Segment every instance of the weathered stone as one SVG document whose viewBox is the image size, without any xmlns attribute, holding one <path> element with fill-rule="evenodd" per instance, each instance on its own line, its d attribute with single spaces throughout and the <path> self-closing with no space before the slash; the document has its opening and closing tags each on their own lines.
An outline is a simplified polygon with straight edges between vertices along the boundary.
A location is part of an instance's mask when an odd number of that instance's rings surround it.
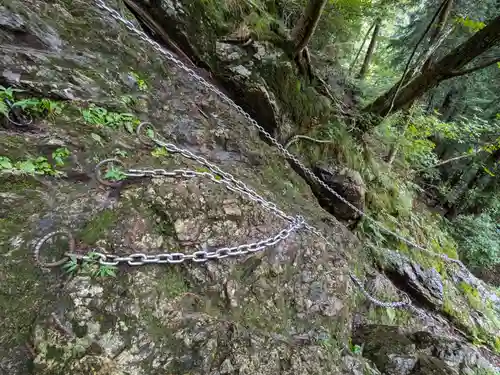
<svg viewBox="0 0 500 375">
<path fill-rule="evenodd" d="M 359 172 L 345 168 L 338 172 L 334 172 L 317 166 L 312 169 L 316 176 L 322 180 L 327 185 L 339 194 L 356 208 L 363 211 L 365 207 L 365 192 L 366 190 L 364 182 Z M 359 218 L 360 214 L 354 210 L 326 189 L 313 181 L 309 181 L 313 191 L 319 202 L 322 207 L 340 220 L 351 221 Z"/>
<path fill-rule="evenodd" d="M 405 333 L 399 328 L 394 326 L 370 325 L 357 328 L 351 342 L 363 347 L 363 356 L 371 360 L 382 373 L 392 375 L 454 374 L 461 374 L 466 375 L 471 368 L 479 371 L 494 371 L 495 369 L 480 353 L 469 345 L 452 338 L 437 336 L 425 331 L 421 331 L 413 333 Z"/>
<path fill-rule="evenodd" d="M 439 359 L 429 356 L 423 355 L 419 357 L 418 365 L 412 373 L 412 375 L 458 375 L 458 373 L 449 368 L 446 363 Z"/>
<path fill-rule="evenodd" d="M 386 273 L 399 285 L 403 285 L 414 298 L 425 304 L 439 308 L 443 303 L 443 286 L 440 274 L 433 268 L 426 269 L 397 252 L 391 251 L 387 251 L 382 265 Z"/>
</svg>

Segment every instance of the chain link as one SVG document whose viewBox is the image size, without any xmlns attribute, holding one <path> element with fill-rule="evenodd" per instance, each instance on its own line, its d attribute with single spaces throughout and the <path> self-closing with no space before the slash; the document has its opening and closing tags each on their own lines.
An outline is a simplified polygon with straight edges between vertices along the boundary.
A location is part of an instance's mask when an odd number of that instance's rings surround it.
<svg viewBox="0 0 500 375">
<path fill-rule="evenodd" d="M 293 222 L 288 228 L 284 229 L 274 236 L 261 241 L 244 244 L 232 247 L 224 247 L 212 251 L 200 250 L 190 254 L 185 254 L 180 252 L 172 253 L 147 254 L 141 253 L 135 253 L 124 256 L 120 256 L 102 253 L 97 251 L 92 252 L 93 256 L 84 256 L 79 258 L 85 260 L 95 260 L 97 257 L 99 264 L 106 266 L 116 266 L 122 263 L 126 263 L 131 266 L 138 266 L 148 264 L 177 264 L 186 261 L 192 261 L 198 263 L 204 262 L 215 259 L 221 259 L 233 256 L 246 255 L 244 254 L 260 252 L 285 240 L 298 230 L 303 226 L 303 221 L 299 219 Z M 66 255 L 71 256 L 75 254 L 69 253 Z"/>
<path fill-rule="evenodd" d="M 393 236 L 402 242 L 417 249 L 431 254 L 438 255 L 433 252 L 387 228 L 348 201 L 319 178 L 294 155 L 292 154 L 255 120 L 229 97 L 215 86 L 207 81 L 196 73 L 193 69 L 189 68 L 180 60 L 175 57 L 173 53 L 165 49 L 161 45 L 150 38 L 147 34 L 140 30 L 131 22 L 122 17 L 117 11 L 106 6 L 103 0 L 95 0 L 98 7 L 109 12 L 112 17 L 121 22 L 131 31 L 138 35 L 140 39 L 151 45 L 155 50 L 163 55 L 168 60 L 187 73 L 192 78 L 210 91 L 214 93 L 239 113 L 269 141 L 273 144 L 284 158 L 289 160 L 302 169 L 305 174 L 312 180 L 340 200 L 358 214 L 371 222 L 385 232 Z M 439 255 L 445 260 L 464 266 L 459 260 L 452 259 L 444 255 Z M 183 150 L 182 154 L 193 155 L 188 151 Z M 175 149 L 178 149 L 175 145 L 167 144 Z"/>
<path fill-rule="evenodd" d="M 270 142 L 274 145 L 282 156 L 297 165 L 312 180 L 340 200 L 358 214 L 375 225 L 383 231 L 404 243 L 419 250 L 441 258 L 446 261 L 457 264 L 471 274 L 460 260 L 453 259 L 444 254 L 437 254 L 387 228 L 348 201 L 319 178 L 296 157 L 291 153 L 236 103 L 215 86 L 198 75 L 193 69 L 189 68 L 172 53 L 153 40 L 144 32 L 139 29 L 130 21 L 121 16 L 117 11 L 107 6 L 103 0 L 95 0 L 97 7 L 108 12 L 114 19 L 124 24 L 126 28 L 136 34 L 143 41 L 147 43 L 168 60 L 184 71 L 195 81 L 214 93 L 223 101 L 233 108 L 249 122 Z M 162 170 L 129 170 L 130 176 L 148 175 L 153 176 L 173 176 L 192 177 L 202 175 L 218 183 L 222 181 L 229 190 L 239 192 L 290 222 L 295 223 L 296 219 L 280 210 L 274 203 L 266 201 L 243 183 L 237 180 L 230 174 L 224 172 L 203 158 L 195 155 L 172 144 L 155 139 L 156 143 L 171 152 L 177 152 L 188 158 L 200 162 L 212 172 L 211 176 L 201 173 L 184 170 L 177 170 L 170 172 Z M 220 249 L 221 253 L 213 252 L 197 252 L 187 256 L 180 253 L 160 254 L 156 256 L 141 254 L 133 254 L 127 258 L 114 257 L 112 261 L 102 261 L 102 264 L 114 264 L 118 261 L 125 261 L 133 265 L 151 263 L 180 263 L 187 259 L 195 261 L 205 261 L 205 259 L 221 258 L 251 249 L 246 247 L 251 245 L 242 245 L 244 247 L 228 248 L 226 254 L 226 248 Z M 403 302 L 382 302 L 372 297 L 363 287 L 361 282 L 354 275 L 350 274 L 352 280 L 369 300 L 380 307 L 399 308 L 403 307 L 412 308 L 410 300 Z M 314 227 L 302 221 L 301 226 L 317 236 L 333 247 L 321 232 Z"/>
</svg>

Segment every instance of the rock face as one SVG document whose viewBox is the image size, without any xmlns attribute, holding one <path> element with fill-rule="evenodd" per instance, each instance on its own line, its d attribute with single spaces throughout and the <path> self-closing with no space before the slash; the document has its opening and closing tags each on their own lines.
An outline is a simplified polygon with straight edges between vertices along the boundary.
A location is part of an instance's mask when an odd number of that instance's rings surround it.
<svg viewBox="0 0 500 375">
<path fill-rule="evenodd" d="M 345 168 L 337 172 L 333 172 L 321 167 L 317 166 L 313 168 L 313 172 L 332 189 L 337 192 L 349 202 L 357 208 L 363 211 L 365 207 L 365 194 L 366 190 L 364 182 L 359 172 Z M 348 221 L 353 221 L 360 218 L 360 214 L 332 194 L 326 189 L 311 181 L 310 184 L 313 188 L 313 192 L 317 198 L 321 206 L 339 220 Z"/>
<path fill-rule="evenodd" d="M 0 272 L 4 292 L 1 296 L 0 374 L 135 374 L 303 374 L 350 374 L 339 353 L 350 335 L 347 323 L 353 295 L 346 261 L 340 256 L 357 248 L 357 241 L 339 222 L 330 223 L 328 231 L 318 217 L 321 211 L 306 185 L 236 112 L 195 83 L 184 71 L 161 60 L 155 51 L 129 33 L 125 27 L 87 2 L 9 0 L 5 5 L 10 13 L 1 13 L 17 31 L 2 27 L 3 54 L 0 58 L 5 85 L 18 84 L 40 94 L 39 99 L 54 96 L 68 98 L 61 113 L 35 119 L 36 134 L 2 130 L 0 153 L 15 162 L 43 157 L 51 161 L 55 146 L 67 148 L 71 155 L 58 170 L 67 175 L 17 176 L 8 173 L 0 175 L 0 248 L 2 252 Z M 163 138 L 210 160 L 291 214 L 300 214 L 324 232 L 336 251 L 308 232 L 301 231 L 263 252 L 198 264 L 121 266 L 116 278 L 92 278 L 84 273 L 69 278 L 56 269 L 41 271 L 32 261 L 33 244 L 48 232 L 66 227 L 76 236 L 78 253 L 94 250 L 116 254 L 174 252 L 190 252 L 256 242 L 276 235 L 289 224 L 259 205 L 204 178 L 136 180 L 116 189 L 107 189 L 96 182 L 93 170 L 99 160 L 117 155 L 127 167 L 200 169 L 199 165 L 180 156 L 144 146 L 124 123 L 93 122 L 82 116 L 92 103 L 114 115 L 132 112 L 139 120 L 152 122 Z M 43 249 L 42 256 L 66 251 L 68 245 L 62 239 Z M 83 178 L 69 178 L 76 172 Z"/>
<path fill-rule="evenodd" d="M 435 313 L 439 313 L 451 321 L 455 327 L 464 332 L 471 340 L 477 340 L 498 349 L 500 345 L 500 339 L 498 335 L 500 331 L 500 323 L 498 316 L 500 309 L 500 301 L 496 292 L 481 281 L 457 266 L 448 265 L 438 258 L 425 254 L 420 256 L 421 264 L 416 263 L 405 254 L 387 249 L 382 252 L 377 250 L 374 255 L 380 268 L 398 287 L 406 291 L 416 303 Z"/>
<path fill-rule="evenodd" d="M 451 374 L 494 373 L 495 369 L 492 365 L 488 363 L 478 351 L 470 346 L 456 340 L 438 336 L 434 336 L 427 332 L 404 333 L 397 327 L 391 326 L 372 325 L 359 328 L 353 335 L 353 344 L 363 346 L 363 356 L 373 361 L 381 372 L 388 375 L 418 375 L 431 374 L 440 375 Z"/>
<path fill-rule="evenodd" d="M 33 176 L 11 167 L 0 173 L 0 280 L 3 286 L 0 295 L 0 373 L 50 375 L 279 374 L 380 374 L 368 360 L 344 354 L 351 332 L 348 324 L 356 301 L 346 258 L 354 257 L 359 244 L 354 235 L 333 219 L 327 228 L 320 219 L 323 212 L 305 182 L 297 176 L 276 151 L 264 143 L 245 118 L 197 83 L 186 71 L 160 58 L 156 51 L 130 33 L 125 27 L 87 1 L 5 0 L 2 6 L 0 20 L 2 85 L 22 87 L 40 99 L 61 98 L 62 112 L 53 111 L 47 116 L 36 115 L 33 132 L 0 129 L 0 155 L 9 158 L 13 165 L 36 165 L 40 174 Z M 303 229 L 260 252 L 206 262 L 169 265 L 119 266 L 116 277 L 90 277 L 84 268 L 71 277 L 57 269 L 39 269 L 33 261 L 33 246 L 47 233 L 67 227 L 76 237 L 76 254 L 92 251 L 119 255 L 191 252 L 256 243 L 276 236 L 289 224 L 258 203 L 225 188 L 219 181 L 200 177 L 132 179 L 117 188 L 107 188 L 98 183 L 93 169 L 100 160 L 117 156 L 127 168 L 170 169 L 187 168 L 202 174 L 201 166 L 179 154 L 145 146 L 131 130 L 140 121 L 151 121 L 162 138 L 209 160 L 291 215 L 301 214 L 324 235 L 330 244 Z M 228 62 L 235 51 L 216 44 L 219 28 L 211 2 L 163 1 L 162 16 L 186 38 L 195 39 L 201 55 L 213 66 L 212 56 L 223 55 Z M 250 60 L 242 63 L 254 50 L 249 50 L 223 71 L 236 81 L 248 76 Z M 56 260 L 69 249 L 62 237 L 42 248 L 42 258 Z M 139 27 L 133 16 L 116 1 L 105 2 Z M 294 87 L 305 102 L 313 92 L 297 90 L 297 82 L 285 87 L 277 80 L 276 85 L 282 92 Z M 60 165 L 54 154 L 60 147 L 70 152 Z M 279 96 L 266 80 L 266 92 Z M 267 119 L 280 115 L 266 110 Z"/>
<path fill-rule="evenodd" d="M 391 278 L 408 288 L 408 292 L 422 303 L 432 306 L 440 307 L 443 303 L 443 285 L 441 275 L 433 268 L 426 269 L 416 263 L 411 261 L 402 254 L 394 252 L 387 252 L 384 265 L 386 272 L 391 273 Z"/>
</svg>

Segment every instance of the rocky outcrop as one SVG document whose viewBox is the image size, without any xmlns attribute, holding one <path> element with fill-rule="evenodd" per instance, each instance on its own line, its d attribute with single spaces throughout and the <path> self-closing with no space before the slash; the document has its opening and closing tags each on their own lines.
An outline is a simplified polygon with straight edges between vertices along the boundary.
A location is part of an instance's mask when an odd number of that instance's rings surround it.
<svg viewBox="0 0 500 375">
<path fill-rule="evenodd" d="M 365 196 L 366 188 L 363 180 L 359 172 L 345 168 L 336 172 L 317 166 L 313 168 L 314 174 L 328 186 L 332 189 L 337 192 L 350 203 L 359 210 L 364 211 L 365 207 Z M 312 188 L 313 194 L 317 197 L 318 201 L 322 207 L 338 219 L 343 221 L 352 222 L 360 218 L 360 214 L 319 184 L 313 181 L 307 181 Z"/>
<path fill-rule="evenodd" d="M 456 265 L 447 264 L 435 256 L 419 253 L 414 254 L 420 259 L 419 263 L 402 253 L 386 249 L 382 251 L 374 250 L 374 255 L 379 266 L 392 282 L 410 295 L 413 301 L 429 310 L 442 316 L 451 321 L 453 325 L 472 341 L 478 341 L 488 345 L 498 351 L 500 347 L 500 339 L 498 333 L 500 329 L 500 322 L 497 317 L 500 312 L 500 300 L 494 289 Z"/>
<path fill-rule="evenodd" d="M 433 268 L 425 268 L 409 259 L 403 255 L 397 252 L 389 251 L 384 259 L 384 269 L 397 284 L 407 289 L 410 294 L 421 303 L 429 306 L 439 308 L 443 303 L 443 283 L 440 274 Z"/>
<path fill-rule="evenodd" d="M 1 129 L 0 154 L 15 163 L 44 157 L 51 166 L 49 172 L 34 177 L 3 171 L 0 175 L 0 276 L 4 293 L 0 294 L 2 330 L 0 337 L 0 373 L 19 374 L 148 374 L 183 373 L 199 374 L 350 373 L 339 354 L 349 335 L 348 320 L 353 294 L 344 252 L 354 252 L 358 241 L 338 222 L 329 222 L 328 231 L 319 218 L 321 211 L 308 187 L 235 111 L 195 83 L 186 72 L 162 60 L 154 50 L 129 33 L 125 27 L 87 2 L 8 0 L 6 5 L 17 32 L 2 27 L 3 53 L 0 57 L 1 72 L 9 85 L 34 89 L 41 99 L 52 94 L 66 95 L 63 110 L 48 117 L 36 115 L 37 133 L 20 133 L 14 130 Z M 308 232 L 301 231 L 263 252 L 199 264 L 121 266 L 116 278 L 93 278 L 81 273 L 69 278 L 56 269 L 41 270 L 33 263 L 33 245 L 48 232 L 65 227 L 75 234 L 78 254 L 94 250 L 117 254 L 197 251 L 260 241 L 276 235 L 288 224 L 258 204 L 225 189 L 221 184 L 200 178 L 136 180 L 114 190 L 97 184 L 93 170 L 100 159 L 117 156 L 129 167 L 177 169 L 182 168 L 200 169 L 199 165 L 178 155 L 144 146 L 119 118 L 123 113 L 132 113 L 137 120 L 152 121 L 163 138 L 210 160 L 291 214 L 299 213 L 324 232 L 336 251 Z M 46 260 L 64 253 L 68 246 L 62 237 L 41 251 Z M 93 105 L 109 112 L 106 120 L 93 122 L 82 114 Z M 55 146 L 67 149 L 70 155 L 60 167 L 52 159 Z M 87 178 L 72 179 L 72 171 Z"/>
<path fill-rule="evenodd" d="M 346 259 L 356 262 L 357 239 L 333 218 L 326 227 L 320 219 L 323 213 L 306 183 L 298 177 L 274 149 L 263 143 L 246 119 L 212 93 L 200 87 L 186 71 L 160 58 L 157 52 L 131 34 L 124 26 L 87 1 L 5 0 L 3 4 L 0 35 L 3 44 L 0 65 L 4 85 L 21 87 L 41 99 L 65 98 L 63 111 L 36 116 L 34 133 L 1 129 L 0 154 L 13 162 L 39 163 L 40 173 L 34 176 L 2 169 L 0 176 L 0 277 L 2 284 L 0 320 L 0 372 L 12 375 L 39 374 L 162 375 L 167 373 L 214 374 L 379 374 L 369 360 L 344 354 L 351 335 L 349 323 L 356 299 Z M 200 171 L 200 165 L 161 148 L 146 147 L 129 129 L 141 121 L 151 121 L 162 137 L 213 162 L 291 214 L 301 214 L 311 224 L 318 228 L 333 247 L 303 229 L 262 252 L 197 264 L 119 266 L 116 277 L 90 277 L 82 271 L 70 277 L 57 269 L 39 269 L 33 262 L 33 247 L 46 233 L 66 227 L 75 235 L 77 255 L 95 251 L 122 255 L 211 250 L 272 238 L 288 224 L 257 203 L 224 188 L 223 184 L 201 178 L 167 178 L 133 179 L 118 188 L 107 188 L 97 183 L 93 169 L 99 160 L 118 156 L 127 168 L 190 169 Z M 215 43 L 221 27 L 211 13 L 204 14 L 200 4 L 209 7 L 213 2 L 163 1 L 174 27 L 184 27 L 185 37 L 212 48 L 198 53 L 211 64 L 216 53 L 229 57 L 233 52 Z M 69 248 L 62 237 L 43 248 L 42 257 L 55 260 Z M 305 103 L 309 91 L 292 80 L 275 86 L 284 92 L 294 86 Z M 243 69 L 221 70 L 237 81 L 248 73 Z M 132 15 L 112 0 L 106 2 L 138 26 Z M 70 152 L 61 165 L 53 159 L 58 147 Z M 94 107 L 107 116 L 94 121 L 88 112 Z M 248 57 L 243 53 L 233 64 L 251 70 L 240 62 Z M 281 112 L 264 111 L 271 119 Z"/>
<path fill-rule="evenodd" d="M 478 350 L 457 340 L 439 336 L 435 336 L 427 332 L 403 333 L 398 327 L 390 326 L 371 325 L 360 327 L 354 334 L 352 340 L 354 344 L 362 346 L 362 352 L 363 356 L 373 361 L 381 372 L 388 375 L 416 375 L 433 374 L 437 375 L 454 374 L 467 375 L 475 373 L 489 373 L 493 374 L 496 370 L 481 354 Z"/>
</svg>

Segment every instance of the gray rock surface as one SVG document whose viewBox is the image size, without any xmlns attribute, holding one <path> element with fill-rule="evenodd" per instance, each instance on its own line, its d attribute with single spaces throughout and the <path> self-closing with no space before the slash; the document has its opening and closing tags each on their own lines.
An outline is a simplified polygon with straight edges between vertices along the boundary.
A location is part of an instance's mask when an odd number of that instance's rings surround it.
<svg viewBox="0 0 500 375">
<path fill-rule="evenodd" d="M 441 306 L 443 302 L 443 283 L 440 274 L 433 268 L 425 268 L 401 254 L 394 251 L 387 251 L 384 264 L 385 271 L 390 273 L 392 278 L 405 285 L 411 295 L 422 302 L 432 306 Z"/>
<path fill-rule="evenodd" d="M 359 172 L 345 168 L 339 171 L 333 171 L 318 166 L 313 168 L 313 172 L 328 186 L 338 193 L 351 204 L 358 209 L 364 211 L 365 207 L 365 198 L 366 188 L 363 180 Z M 323 187 L 310 180 L 310 185 L 321 206 L 337 218 L 344 221 L 352 221 L 360 218 L 361 215 Z"/>
<path fill-rule="evenodd" d="M 495 369 L 481 354 L 478 350 L 469 345 L 455 339 L 433 335 L 428 332 L 421 331 L 412 333 L 405 333 L 399 328 L 394 326 L 374 325 L 369 325 L 358 328 L 353 335 L 353 343 L 363 347 L 363 356 L 373 361 L 382 373 L 390 375 L 456 374 L 467 375 L 472 372 L 479 373 L 494 373 Z"/>
<path fill-rule="evenodd" d="M 355 263 L 359 241 L 333 218 L 327 227 L 320 219 L 324 213 L 306 184 L 273 149 L 264 143 L 244 118 L 190 78 L 186 72 L 161 59 L 155 51 L 129 33 L 125 27 L 87 1 L 4 0 L 0 21 L 2 85 L 19 85 L 42 98 L 63 98 L 66 105 L 60 115 L 36 118 L 36 133 L 1 130 L 0 153 L 15 161 L 42 156 L 50 159 L 55 147 L 66 147 L 71 153 L 59 177 L 0 176 L 0 279 L 3 291 L 0 295 L 0 372 L 11 375 L 40 374 L 159 375 L 172 374 L 338 374 L 379 373 L 372 362 L 362 357 L 346 357 L 345 348 L 351 335 L 350 323 L 357 296 L 350 280 L 348 259 Z M 86 122 L 81 112 L 93 104 L 114 113 L 133 113 L 140 121 L 151 121 L 162 137 L 217 164 L 290 214 L 300 214 L 321 230 L 332 246 L 303 230 L 264 252 L 200 264 L 120 266 L 117 278 L 91 278 L 81 273 L 69 278 L 56 269 L 42 270 L 36 267 L 32 258 L 34 243 L 49 231 L 67 228 L 76 236 L 78 255 L 94 250 L 116 254 L 194 251 L 254 242 L 276 235 L 287 224 L 258 205 L 206 179 L 142 179 L 127 183 L 115 190 L 97 184 L 93 170 L 98 160 L 118 156 L 128 168 L 200 168 L 190 160 L 143 145 L 123 124 L 112 127 Z M 291 64 L 268 52 L 266 42 L 255 43 L 252 49 L 226 49 L 216 52 L 218 36 L 228 32 L 215 21 L 205 2 L 163 1 L 164 12 L 183 35 L 193 42 L 201 57 L 230 80 L 244 83 L 248 78 L 258 93 L 244 92 L 257 100 L 250 102 L 256 112 L 263 108 L 267 119 L 288 117 L 303 129 L 325 105 L 311 89 L 298 89 L 296 76 L 286 76 Z M 62 238 L 44 249 L 43 256 L 56 259 L 68 249 Z M 405 353 L 399 353 L 397 359 L 385 361 L 403 370 L 411 366 Z M 256 60 L 272 68 L 265 77 L 249 63 Z M 130 13 L 111 0 L 106 3 L 138 25 Z M 283 93 L 299 93 L 286 103 L 297 112 L 284 112 Z M 270 66 L 263 58 L 272 55 Z"/>
</svg>

